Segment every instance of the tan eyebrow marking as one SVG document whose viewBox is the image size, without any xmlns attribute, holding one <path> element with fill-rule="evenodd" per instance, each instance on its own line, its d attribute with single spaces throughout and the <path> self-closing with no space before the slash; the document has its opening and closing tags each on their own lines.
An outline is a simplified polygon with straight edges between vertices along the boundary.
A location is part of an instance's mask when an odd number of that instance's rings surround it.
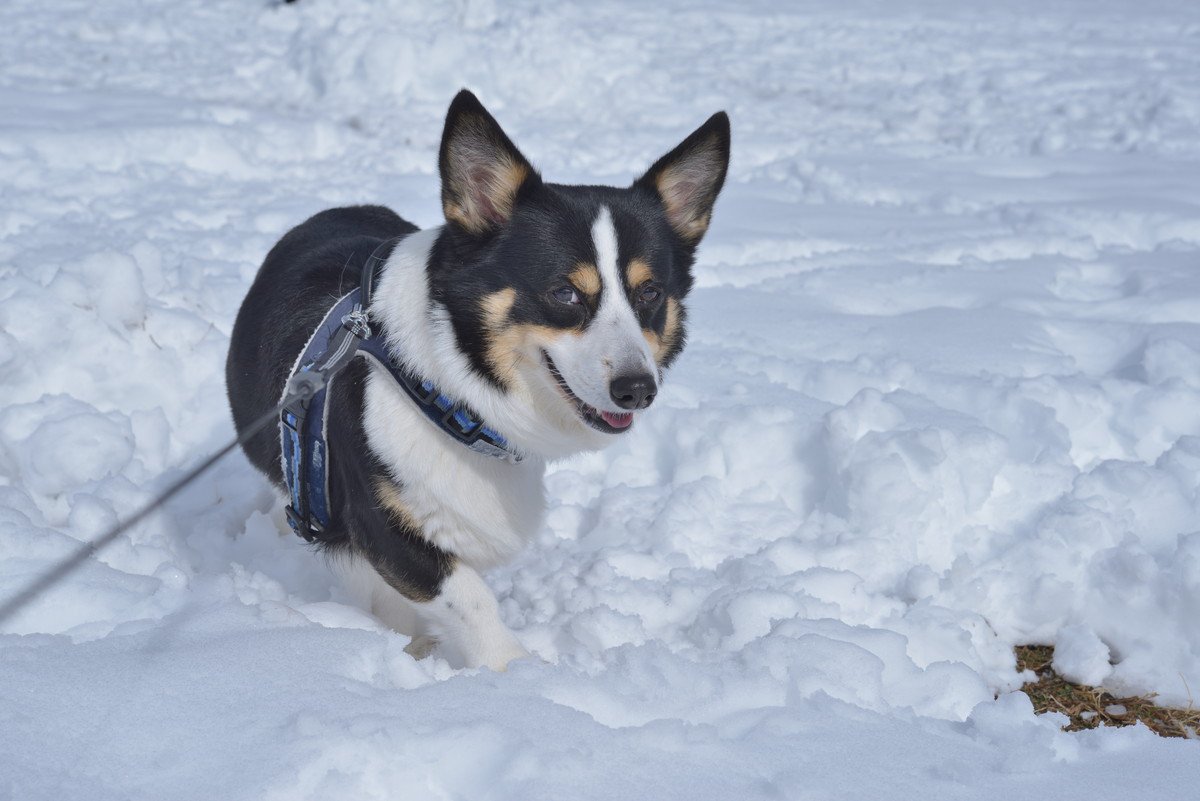
<svg viewBox="0 0 1200 801">
<path fill-rule="evenodd" d="M 575 287 L 585 294 L 592 298 L 596 297 L 599 293 L 601 288 L 601 282 L 598 269 L 593 263 L 579 262 L 568 276 Z"/>
<path fill-rule="evenodd" d="M 629 288 L 633 289 L 638 287 L 650 280 L 653 276 L 652 272 L 648 263 L 638 257 L 630 261 L 626 269 L 626 280 Z"/>
</svg>

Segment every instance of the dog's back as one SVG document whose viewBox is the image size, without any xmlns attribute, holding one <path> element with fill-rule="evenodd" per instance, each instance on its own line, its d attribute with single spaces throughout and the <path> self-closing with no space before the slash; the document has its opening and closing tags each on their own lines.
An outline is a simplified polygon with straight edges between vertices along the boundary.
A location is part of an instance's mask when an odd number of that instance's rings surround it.
<svg viewBox="0 0 1200 801">
<path fill-rule="evenodd" d="M 382 206 L 356 206 L 321 211 L 287 233 L 268 253 L 235 320 L 226 368 L 227 388 L 235 424 L 239 432 L 267 411 L 279 400 L 294 361 L 334 300 L 359 285 L 363 263 L 381 242 L 417 232 L 418 228 Z M 252 463 L 278 484 L 282 484 L 279 436 L 271 427 L 247 442 L 246 451 Z"/>
</svg>

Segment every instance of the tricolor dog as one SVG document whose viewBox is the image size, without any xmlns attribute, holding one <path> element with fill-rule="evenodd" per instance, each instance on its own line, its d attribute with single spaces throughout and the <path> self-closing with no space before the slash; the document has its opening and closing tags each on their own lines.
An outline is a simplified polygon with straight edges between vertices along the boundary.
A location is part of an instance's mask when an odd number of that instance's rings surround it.
<svg viewBox="0 0 1200 801">
<path fill-rule="evenodd" d="M 544 511 L 543 474 L 547 461 L 606 446 L 636 428 L 685 342 L 685 306 L 695 254 L 725 178 L 730 150 L 729 118 L 718 112 L 627 188 L 563 185 L 545 182 L 473 94 L 463 90 L 450 105 L 438 157 L 445 225 L 421 231 L 384 207 L 364 206 L 325 210 L 287 233 L 267 256 L 237 316 L 227 364 L 228 394 L 239 433 L 280 403 L 293 375 L 320 368 L 313 359 L 330 351 L 354 355 L 318 395 L 284 412 L 280 427 L 256 435 L 245 447 L 250 461 L 290 495 L 289 518 L 297 531 L 326 551 L 364 605 L 388 625 L 413 637 L 414 654 L 435 648 L 455 665 L 501 669 L 527 652 L 503 623 L 481 572 L 508 559 L 538 530 Z"/>
</svg>

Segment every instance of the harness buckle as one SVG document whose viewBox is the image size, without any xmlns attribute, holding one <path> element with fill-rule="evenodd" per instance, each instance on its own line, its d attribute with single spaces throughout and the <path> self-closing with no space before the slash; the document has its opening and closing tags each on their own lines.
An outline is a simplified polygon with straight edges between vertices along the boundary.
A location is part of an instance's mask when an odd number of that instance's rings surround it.
<svg viewBox="0 0 1200 801">
<path fill-rule="evenodd" d="M 365 340 L 370 338 L 372 334 L 368 314 L 363 310 L 361 306 L 356 306 L 353 310 L 342 318 L 342 325 L 352 334 L 360 340 Z"/>
</svg>

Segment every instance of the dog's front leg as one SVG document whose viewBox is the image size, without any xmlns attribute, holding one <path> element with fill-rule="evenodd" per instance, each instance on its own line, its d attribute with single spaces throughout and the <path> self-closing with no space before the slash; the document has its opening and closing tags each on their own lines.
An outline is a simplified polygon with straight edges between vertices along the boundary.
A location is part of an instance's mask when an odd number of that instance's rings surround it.
<svg viewBox="0 0 1200 801">
<path fill-rule="evenodd" d="M 431 636 L 450 663 L 468 667 L 488 667 L 497 671 L 505 669 L 510 661 L 529 655 L 501 620 L 496 599 L 478 572 L 453 553 L 433 543 L 425 532 L 425 526 L 409 509 L 395 484 L 379 477 L 374 481 L 378 506 L 361 504 L 347 511 L 361 522 L 350 529 L 354 551 L 367 560 L 382 583 L 373 595 L 372 610 L 399 631 L 414 636 L 413 652 L 427 652 Z"/>
<path fill-rule="evenodd" d="M 528 656 L 527 652 L 514 635 L 501 620 L 496 599 L 477 571 L 459 562 L 442 581 L 437 595 L 429 601 L 415 604 L 417 610 L 439 642 L 445 656 L 453 662 L 458 662 L 468 667 L 487 667 L 497 671 L 503 671 L 512 660 Z"/>
<path fill-rule="evenodd" d="M 423 658 L 437 647 L 454 666 L 487 667 L 497 671 L 504 670 L 510 661 L 527 656 L 527 652 L 500 619 L 497 602 L 477 571 L 463 564 L 449 554 L 426 544 L 420 547 L 410 539 L 404 554 L 376 549 L 361 549 L 360 554 L 367 557 L 365 561 L 355 558 L 336 560 L 331 565 L 351 594 L 390 628 L 414 638 L 407 651 L 417 659 Z M 392 545 L 402 540 L 401 536 L 393 536 Z"/>
</svg>

